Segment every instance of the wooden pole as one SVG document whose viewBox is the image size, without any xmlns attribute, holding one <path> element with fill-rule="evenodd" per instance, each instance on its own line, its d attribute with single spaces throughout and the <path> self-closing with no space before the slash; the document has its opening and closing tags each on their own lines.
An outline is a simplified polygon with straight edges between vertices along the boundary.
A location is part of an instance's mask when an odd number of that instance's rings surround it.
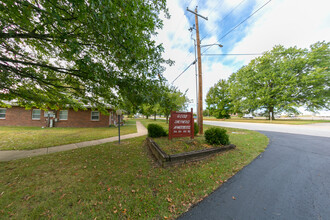
<svg viewBox="0 0 330 220">
<path fill-rule="evenodd" d="M 198 116 L 197 121 L 199 128 L 199 134 L 203 134 L 203 109 L 202 82 L 202 67 L 200 45 L 201 44 L 200 40 L 199 33 L 198 16 L 206 20 L 208 20 L 208 18 L 198 14 L 197 10 L 197 6 L 196 5 L 195 12 L 187 8 L 187 12 L 188 11 L 194 14 L 195 14 L 196 35 L 196 39 L 198 60 L 198 74 L 199 84 L 198 91 L 199 89 L 198 98 L 198 104 L 197 113 L 198 111 L 197 118 Z"/>
<path fill-rule="evenodd" d="M 198 79 L 199 83 L 198 106 L 198 118 L 199 134 L 203 134 L 203 98 L 202 93 L 203 95 L 202 84 L 202 69 L 201 54 L 200 41 L 199 30 L 198 17 L 197 6 L 195 9 L 195 15 L 196 33 L 197 48 L 198 64 Z"/>
</svg>

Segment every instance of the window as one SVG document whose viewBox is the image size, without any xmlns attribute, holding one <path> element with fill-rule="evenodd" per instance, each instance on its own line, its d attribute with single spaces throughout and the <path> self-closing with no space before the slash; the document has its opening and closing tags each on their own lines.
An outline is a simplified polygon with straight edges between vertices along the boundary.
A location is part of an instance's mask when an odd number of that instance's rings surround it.
<svg viewBox="0 0 330 220">
<path fill-rule="evenodd" d="M 59 115 L 59 120 L 68 120 L 68 110 L 60 110 Z"/>
<path fill-rule="evenodd" d="M 0 108 L 0 119 L 5 119 L 6 113 L 6 109 L 2 108 L 1 110 Z"/>
<path fill-rule="evenodd" d="M 53 111 L 44 111 L 44 117 L 47 118 L 48 118 L 48 113 L 50 118 L 51 118 L 55 117 L 55 115 Z"/>
<path fill-rule="evenodd" d="M 97 111 L 92 111 L 91 114 L 91 120 L 94 121 L 99 121 L 99 112 Z"/>
<path fill-rule="evenodd" d="M 33 109 L 32 112 L 32 120 L 40 120 L 41 112 L 41 110 L 39 109 Z"/>
</svg>

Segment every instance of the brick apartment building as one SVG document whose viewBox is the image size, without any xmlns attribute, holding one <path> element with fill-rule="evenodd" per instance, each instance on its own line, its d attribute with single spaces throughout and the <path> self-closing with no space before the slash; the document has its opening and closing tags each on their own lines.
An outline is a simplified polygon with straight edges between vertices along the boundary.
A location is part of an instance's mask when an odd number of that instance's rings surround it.
<svg viewBox="0 0 330 220">
<path fill-rule="evenodd" d="M 117 115 L 113 110 L 109 109 L 109 115 L 105 115 L 98 111 L 93 111 L 90 107 L 86 110 L 81 110 L 75 111 L 71 109 L 52 111 L 46 111 L 34 108 L 27 110 L 23 107 L 14 106 L 10 108 L 0 108 L 0 126 L 27 126 L 50 127 L 107 127 L 111 125 L 117 124 Z"/>
</svg>

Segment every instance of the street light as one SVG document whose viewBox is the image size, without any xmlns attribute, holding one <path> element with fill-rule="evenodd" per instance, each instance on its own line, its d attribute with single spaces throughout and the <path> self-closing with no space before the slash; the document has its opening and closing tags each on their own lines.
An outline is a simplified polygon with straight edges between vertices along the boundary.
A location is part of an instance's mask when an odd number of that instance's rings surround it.
<svg viewBox="0 0 330 220">
<path fill-rule="evenodd" d="M 220 44 L 216 44 L 215 42 L 215 44 L 201 45 L 199 46 L 201 47 L 205 47 L 209 46 L 218 45 L 219 47 L 223 47 L 224 46 Z"/>
<path fill-rule="evenodd" d="M 193 63 L 195 66 L 195 70 L 196 86 L 196 114 L 197 124 L 198 122 L 198 88 L 197 73 L 197 64 L 196 66 L 197 59 L 196 48 L 197 44 L 196 46 L 196 41 L 192 36 L 192 32 L 194 28 L 195 30 L 194 26 L 190 28 L 189 31 L 191 31 L 191 39 L 194 40 L 194 49 L 195 59 Z"/>
<path fill-rule="evenodd" d="M 116 113 L 118 117 L 118 139 L 119 137 L 118 142 L 120 145 L 120 119 L 122 112 L 119 108 L 116 112 Z"/>
</svg>

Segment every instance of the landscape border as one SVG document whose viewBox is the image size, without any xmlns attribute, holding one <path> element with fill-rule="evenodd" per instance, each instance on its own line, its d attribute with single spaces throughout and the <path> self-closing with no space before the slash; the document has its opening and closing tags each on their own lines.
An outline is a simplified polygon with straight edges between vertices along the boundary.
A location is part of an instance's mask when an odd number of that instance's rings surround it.
<svg viewBox="0 0 330 220">
<path fill-rule="evenodd" d="M 152 138 L 148 137 L 146 141 L 148 148 L 156 160 L 159 164 L 161 166 L 164 168 L 175 165 L 179 165 L 184 164 L 191 162 L 198 161 L 205 159 L 215 154 L 220 152 L 225 151 L 236 148 L 236 145 L 232 144 L 221 147 L 217 147 L 206 149 L 201 150 L 182 153 L 178 154 L 170 155 L 166 154 Z"/>
</svg>

